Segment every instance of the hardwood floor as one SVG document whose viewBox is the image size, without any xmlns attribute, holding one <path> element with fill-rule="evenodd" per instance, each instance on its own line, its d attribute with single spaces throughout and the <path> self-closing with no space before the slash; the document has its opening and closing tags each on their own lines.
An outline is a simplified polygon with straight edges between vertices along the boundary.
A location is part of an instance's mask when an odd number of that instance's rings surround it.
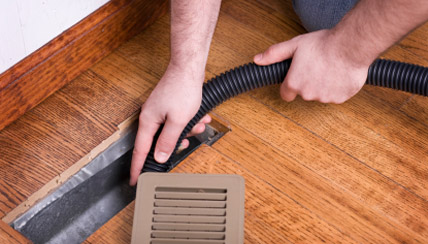
<svg viewBox="0 0 428 244">
<path fill-rule="evenodd" d="M 174 172 L 241 174 L 246 180 L 245 243 L 428 243 L 428 98 L 392 90 L 367 86 L 353 98 L 341 105 L 306 102 L 299 98 L 289 104 L 281 100 L 277 85 L 252 91 L 229 100 L 213 111 L 229 122 L 232 130 L 211 147 L 205 146 L 197 150 L 176 168 Z M 35 108 L 0 132 L 0 217 L 9 222 L 8 214 L 18 207 L 23 211 L 31 204 L 27 199 L 39 193 L 41 188 L 56 178 L 114 133 L 122 121 L 136 113 L 162 75 L 169 59 L 169 16 L 164 16 L 140 34 L 120 47 Z M 206 74 L 207 79 L 226 70 L 251 61 L 253 55 L 275 43 L 289 39 L 304 32 L 288 1 L 271 0 L 267 1 L 225 1 L 222 5 L 219 21 L 211 47 Z M 382 57 L 428 66 L 428 23 L 418 29 L 382 55 Z M 134 206 L 133 202 L 91 236 L 85 243 L 130 243 Z"/>
<path fill-rule="evenodd" d="M 18 232 L 8 225 L 2 221 L 0 221 L 0 243 L 7 244 L 18 244 L 31 243 L 30 241 L 23 236 Z"/>
</svg>

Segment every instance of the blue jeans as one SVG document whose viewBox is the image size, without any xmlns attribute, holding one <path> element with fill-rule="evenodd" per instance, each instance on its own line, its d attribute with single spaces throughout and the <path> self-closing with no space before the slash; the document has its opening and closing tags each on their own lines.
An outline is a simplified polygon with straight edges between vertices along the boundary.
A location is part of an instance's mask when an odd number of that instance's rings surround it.
<svg viewBox="0 0 428 244">
<path fill-rule="evenodd" d="M 299 17 L 304 27 L 309 31 L 314 31 L 322 29 L 329 29 L 335 26 L 343 17 L 359 0 L 293 0 L 293 7 L 295 11 Z"/>
</svg>

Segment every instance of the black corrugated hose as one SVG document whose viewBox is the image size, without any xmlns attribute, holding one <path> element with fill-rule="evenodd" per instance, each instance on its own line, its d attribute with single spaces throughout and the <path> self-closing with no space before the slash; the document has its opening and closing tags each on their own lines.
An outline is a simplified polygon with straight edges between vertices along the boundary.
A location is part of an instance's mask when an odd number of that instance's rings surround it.
<svg viewBox="0 0 428 244">
<path fill-rule="evenodd" d="M 266 66 L 261 66 L 251 63 L 235 68 L 212 79 L 203 85 L 203 92 L 201 105 L 197 113 L 187 125 L 181 134 L 174 150 L 175 153 L 181 142 L 202 117 L 214 108 L 226 100 L 242 93 L 261 87 L 280 83 L 284 80 L 291 63 L 291 59 L 281 62 Z M 369 68 L 366 84 L 386 87 L 421 95 L 427 96 L 428 92 L 428 68 L 416 65 L 391 60 L 377 59 Z M 169 159 L 166 163 L 160 164 L 155 161 L 153 156 L 156 142 L 162 128 L 161 126 L 153 141 L 153 145 L 144 165 L 142 172 L 167 172 L 176 166 Z"/>
</svg>

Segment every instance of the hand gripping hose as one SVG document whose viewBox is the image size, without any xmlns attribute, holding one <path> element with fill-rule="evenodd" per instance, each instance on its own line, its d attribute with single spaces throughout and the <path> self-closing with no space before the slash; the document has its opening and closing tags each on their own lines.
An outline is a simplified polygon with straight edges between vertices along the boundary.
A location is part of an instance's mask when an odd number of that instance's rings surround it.
<svg viewBox="0 0 428 244">
<path fill-rule="evenodd" d="M 204 115 L 226 100 L 240 94 L 257 88 L 280 83 L 284 80 L 291 63 L 291 58 L 281 62 L 266 66 L 259 66 L 253 63 L 246 64 L 221 74 L 217 77 L 213 78 L 203 85 L 202 101 L 199 109 L 197 113 L 187 125 L 181 134 L 175 147 L 173 155 L 177 150 L 178 146 L 185 137 Z M 388 60 L 378 59 L 369 67 L 368 76 L 366 83 L 367 84 L 395 89 L 425 96 L 428 94 L 428 68 L 411 64 Z M 166 163 L 162 164 L 157 163 L 154 159 L 154 151 L 157 139 L 163 126 L 161 126 L 155 136 L 153 142 L 150 152 L 146 159 L 142 172 L 167 172 L 174 167 L 170 157 Z"/>
</svg>

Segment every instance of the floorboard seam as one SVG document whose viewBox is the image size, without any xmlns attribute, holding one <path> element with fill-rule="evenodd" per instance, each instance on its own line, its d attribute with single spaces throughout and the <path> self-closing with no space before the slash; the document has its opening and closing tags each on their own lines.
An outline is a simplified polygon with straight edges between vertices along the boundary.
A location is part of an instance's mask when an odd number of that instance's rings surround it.
<svg viewBox="0 0 428 244">
<path fill-rule="evenodd" d="M 254 177 L 258 178 L 260 180 L 270 186 L 278 192 L 291 200 L 297 204 L 311 213 L 325 223 L 335 229 L 342 234 L 349 237 L 349 238 L 353 240 L 357 243 L 360 243 L 353 238 L 347 234 L 346 234 L 340 229 L 335 225 L 334 225 L 317 214 L 313 212 L 313 211 L 290 196 L 280 189 L 264 179 L 255 174 L 251 171 L 238 162 L 227 155 L 226 155 L 220 151 L 214 148 L 211 148 L 232 162 L 238 165 Z M 247 131 L 248 133 L 252 134 L 251 132 Z M 245 129 L 241 127 L 241 129 L 245 130 Z"/>
<path fill-rule="evenodd" d="M 373 168 L 364 162 L 347 152 L 342 150 L 342 149 L 328 141 L 316 133 L 310 130 L 304 126 L 281 113 L 277 110 L 259 100 L 251 95 L 249 95 L 252 99 L 256 100 L 256 102 L 260 103 L 276 113 L 294 123 L 300 127 L 306 130 L 315 136 L 333 147 L 366 167 L 374 171 L 389 181 L 397 185 L 425 202 L 428 202 L 426 199 L 420 196 L 403 185 L 388 177 L 384 175 L 379 171 L 377 169 Z M 279 149 L 271 145 L 274 148 Z M 291 154 L 290 157 L 292 157 Z"/>
</svg>

